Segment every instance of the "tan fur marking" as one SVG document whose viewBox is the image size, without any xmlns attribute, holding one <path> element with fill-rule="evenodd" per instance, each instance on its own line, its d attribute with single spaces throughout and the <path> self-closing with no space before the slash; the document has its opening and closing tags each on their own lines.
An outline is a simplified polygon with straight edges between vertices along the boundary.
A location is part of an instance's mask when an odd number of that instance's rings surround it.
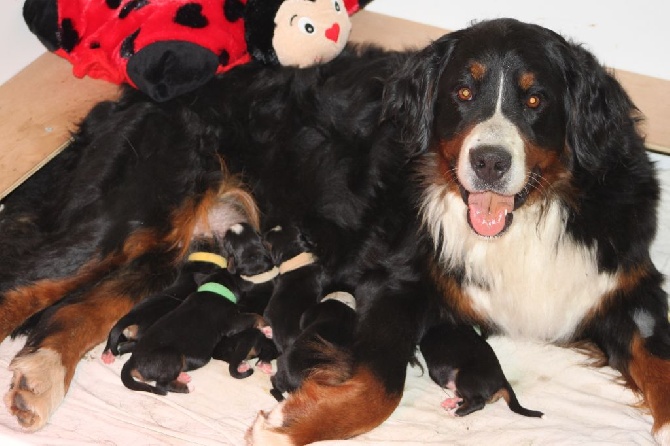
<svg viewBox="0 0 670 446">
<path fill-rule="evenodd" d="M 530 174 L 531 170 L 537 167 L 541 172 L 540 177 L 533 177 L 530 181 L 531 191 L 526 204 L 530 204 L 536 201 L 546 202 L 548 196 L 557 196 L 569 205 L 573 205 L 575 192 L 570 183 L 571 174 L 568 169 L 561 161 L 559 153 L 542 148 L 527 141 L 525 143 L 527 174 Z"/>
<path fill-rule="evenodd" d="M 486 72 L 486 66 L 483 64 L 479 62 L 472 62 L 470 65 L 470 72 L 474 79 L 478 81 L 482 80 Z"/>
<path fill-rule="evenodd" d="M 488 322 L 473 308 L 471 299 L 463 290 L 454 278 L 444 275 L 441 266 L 434 260 L 431 265 L 431 274 L 438 289 L 443 298 L 448 304 L 449 308 L 454 308 L 455 312 L 466 318 L 470 323 L 475 324 L 486 325 Z"/>
<path fill-rule="evenodd" d="M 9 335 L 11 331 L 32 315 L 56 302 L 68 293 L 76 289 L 86 283 L 94 280 L 106 272 L 116 264 L 116 260 L 110 258 L 101 261 L 97 259 L 91 261 L 80 269 L 76 275 L 61 279 L 48 279 L 38 281 L 28 286 L 19 288 L 6 292 L 3 297 L 2 312 L 0 316 L 0 341 Z"/>
<path fill-rule="evenodd" d="M 646 404 L 650 410 L 654 420 L 652 432 L 656 433 L 663 428 L 667 429 L 670 425 L 670 361 L 659 358 L 650 354 L 644 346 L 644 340 L 637 335 L 632 340 L 631 351 L 632 356 L 629 363 L 628 370 L 632 383 L 643 393 Z"/>
<path fill-rule="evenodd" d="M 519 81 L 519 86 L 520 86 L 522 90 L 526 91 L 528 90 L 534 85 L 535 81 L 535 76 L 534 74 L 529 72 L 525 72 L 520 76 Z"/>
<path fill-rule="evenodd" d="M 288 398 L 281 407 L 283 426 L 273 428 L 265 425 L 249 434 L 253 436 L 253 444 L 263 444 L 261 438 L 281 438 L 282 444 L 303 445 L 322 440 L 351 438 L 375 428 L 388 418 L 400 402 L 401 394 L 388 395 L 377 377 L 368 369 L 359 367 L 351 379 L 338 386 L 328 386 L 320 383 L 318 377 L 313 377 L 305 381 L 302 387 Z"/>
</svg>

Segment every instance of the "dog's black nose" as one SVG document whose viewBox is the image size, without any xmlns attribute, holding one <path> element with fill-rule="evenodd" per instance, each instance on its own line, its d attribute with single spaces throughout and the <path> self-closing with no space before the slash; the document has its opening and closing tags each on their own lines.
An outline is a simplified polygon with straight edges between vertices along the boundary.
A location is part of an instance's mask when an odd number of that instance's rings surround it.
<svg viewBox="0 0 670 446">
<path fill-rule="evenodd" d="M 508 151 L 498 146 L 484 145 L 486 146 L 480 146 L 470 151 L 470 162 L 473 169 L 477 176 L 482 180 L 488 183 L 492 183 L 498 180 L 511 168 L 512 158 Z"/>
</svg>

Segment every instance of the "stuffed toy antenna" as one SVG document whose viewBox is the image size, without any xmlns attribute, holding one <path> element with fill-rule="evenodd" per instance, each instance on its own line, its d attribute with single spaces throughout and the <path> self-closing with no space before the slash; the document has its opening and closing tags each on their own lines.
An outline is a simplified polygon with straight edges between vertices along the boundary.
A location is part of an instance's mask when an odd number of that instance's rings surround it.
<svg viewBox="0 0 670 446">
<path fill-rule="evenodd" d="M 331 60 L 344 48 L 351 28 L 349 17 L 370 0 L 26 0 L 23 12 L 28 27 L 49 50 L 70 61 L 75 77 L 89 76 L 118 84 L 126 83 L 144 92 L 156 101 L 165 101 L 203 85 L 217 74 L 253 60 L 267 64 L 293 65 L 302 67 Z"/>
</svg>

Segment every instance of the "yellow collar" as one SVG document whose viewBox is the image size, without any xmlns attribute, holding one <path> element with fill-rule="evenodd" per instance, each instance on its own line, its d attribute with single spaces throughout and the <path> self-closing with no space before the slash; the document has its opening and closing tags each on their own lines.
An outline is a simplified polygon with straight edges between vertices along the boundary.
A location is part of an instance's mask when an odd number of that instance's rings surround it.
<svg viewBox="0 0 670 446">
<path fill-rule="evenodd" d="M 217 254 L 209 252 L 195 252 L 190 254 L 187 260 L 190 262 L 197 261 L 206 262 L 214 264 L 222 268 L 227 268 L 227 260 L 223 257 Z"/>
</svg>

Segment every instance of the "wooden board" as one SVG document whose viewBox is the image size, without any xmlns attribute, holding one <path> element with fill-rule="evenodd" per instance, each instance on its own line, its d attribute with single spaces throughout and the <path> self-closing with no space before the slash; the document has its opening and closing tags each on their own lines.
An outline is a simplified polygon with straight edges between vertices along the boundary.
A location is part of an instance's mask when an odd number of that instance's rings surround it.
<svg viewBox="0 0 670 446">
<path fill-rule="evenodd" d="M 50 53 L 45 53 L 8 81 L 0 86 L 0 199 L 6 195 L 59 152 L 67 143 L 77 124 L 95 103 L 103 99 L 115 97 L 119 87 L 105 82 L 89 79 L 77 79 L 72 75 L 71 66 L 68 62 Z"/>
</svg>

